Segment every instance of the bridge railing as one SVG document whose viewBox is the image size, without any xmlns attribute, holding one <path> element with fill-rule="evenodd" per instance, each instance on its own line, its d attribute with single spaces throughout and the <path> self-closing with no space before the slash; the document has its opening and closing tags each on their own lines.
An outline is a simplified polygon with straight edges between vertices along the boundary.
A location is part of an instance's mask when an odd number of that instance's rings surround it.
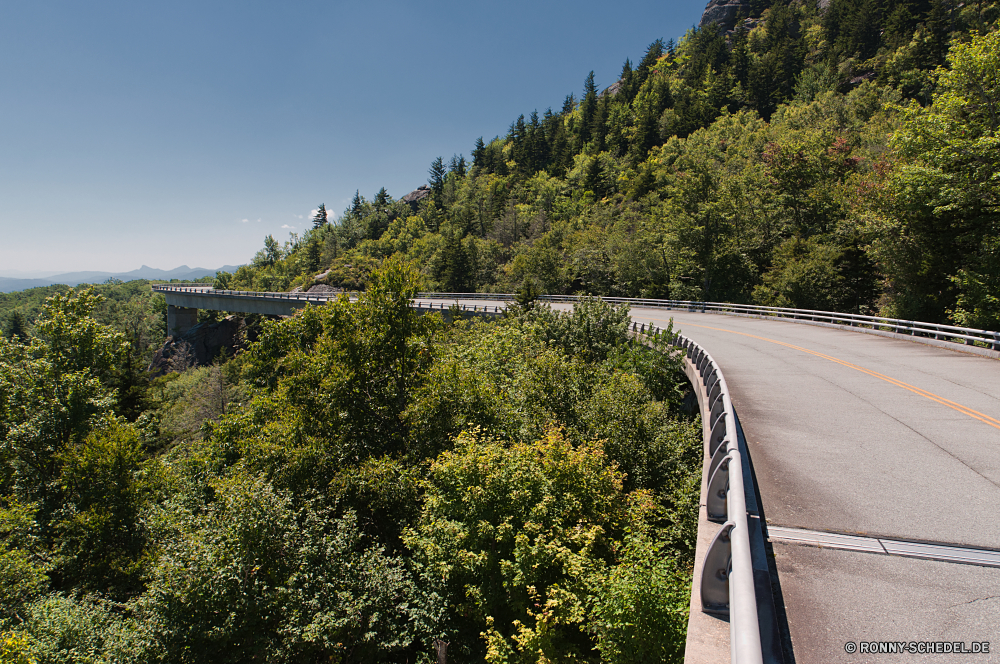
<svg viewBox="0 0 1000 664">
<path fill-rule="evenodd" d="M 987 330 L 883 317 L 841 313 L 816 310 L 726 303 L 638 298 L 602 297 L 605 302 L 642 307 L 748 316 L 786 318 L 795 320 L 812 321 L 870 329 L 980 346 L 1000 351 L 1000 332 Z M 417 297 L 458 299 L 514 300 L 513 294 L 459 293 L 420 293 Z M 581 296 L 554 295 L 542 295 L 537 299 L 548 302 L 576 302 L 585 298 Z"/>
<path fill-rule="evenodd" d="M 745 447 L 725 378 L 712 356 L 692 340 L 678 334 L 668 341 L 684 352 L 692 370 L 688 376 L 700 382 L 702 418 L 707 421 L 705 446 L 710 465 L 702 477 L 707 478 L 707 518 L 722 525 L 702 558 L 700 587 L 696 588 L 702 612 L 728 617 L 730 628 L 730 656 L 732 664 L 761 664 L 781 661 L 781 654 L 772 628 L 776 624 L 772 603 L 759 606 L 751 541 L 763 542 L 763 532 L 752 533 L 748 511 L 744 467 L 749 468 L 749 459 L 744 459 Z M 660 337 L 664 332 L 653 325 L 632 324 L 632 330 L 637 336 Z M 770 584 L 767 580 L 763 594 L 770 597 Z M 757 567 L 766 567 L 766 561 L 757 561 Z M 751 496 L 756 510 L 755 492 Z M 758 518 L 753 525 L 761 528 Z M 768 633 L 762 635 L 761 624 Z"/>
<path fill-rule="evenodd" d="M 167 292 L 205 294 L 224 296 L 252 297 L 258 299 L 296 301 L 323 303 L 334 300 L 345 292 L 327 293 L 308 293 L 243 291 L 214 289 L 211 285 L 205 286 L 170 284 L 156 284 L 151 287 L 155 292 Z"/>
<path fill-rule="evenodd" d="M 152 286 L 154 290 L 158 287 L 183 288 L 192 288 L 200 291 L 213 289 L 213 285 L 211 283 L 199 282 L 187 282 L 167 283 L 153 283 Z"/>
<path fill-rule="evenodd" d="M 816 322 L 869 329 L 984 347 L 1000 352 L 1000 332 L 981 329 L 875 316 L 842 313 L 817 310 L 726 303 L 638 298 L 602 297 L 604 301 L 615 304 L 627 304 L 638 307 L 755 317 L 769 317 Z M 343 293 L 298 293 L 216 290 L 204 284 L 154 284 L 153 290 L 159 292 L 184 292 L 230 296 L 254 297 L 259 299 L 286 300 L 321 303 L 335 299 Z M 513 301 L 514 294 L 425 292 L 417 294 L 418 298 L 438 299 L 487 300 Z M 578 302 L 585 296 L 543 295 L 537 299 L 547 302 Z M 356 296 L 357 292 L 348 292 L 348 296 Z"/>
</svg>

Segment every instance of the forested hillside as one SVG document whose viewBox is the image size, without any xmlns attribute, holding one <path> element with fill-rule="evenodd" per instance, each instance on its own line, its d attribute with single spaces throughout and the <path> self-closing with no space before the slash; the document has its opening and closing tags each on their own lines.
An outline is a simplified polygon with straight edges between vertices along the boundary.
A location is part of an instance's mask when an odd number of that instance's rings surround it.
<svg viewBox="0 0 1000 664">
<path fill-rule="evenodd" d="M 691 31 L 676 43 L 656 41 L 636 63 L 626 60 L 620 80 L 601 94 L 591 74 L 578 97 L 569 94 L 561 108 L 518 116 L 504 137 L 476 141 L 470 158 L 434 159 L 425 196 L 413 206 L 380 191 L 370 200 L 359 194 L 341 217 L 329 223 L 324 209 L 312 230 L 282 246 L 271 237 L 250 267 L 220 277 L 219 286 L 270 291 L 312 286 L 314 276 L 333 286 L 360 288 L 371 267 L 396 254 L 420 266 L 426 288 L 447 291 L 514 291 L 531 281 L 547 293 L 579 293 L 753 303 L 869 313 L 995 329 L 1000 326 L 1000 250 L 998 246 L 998 140 L 1000 45 L 997 2 L 832 0 L 824 11 L 815 2 L 757 1 L 746 4 L 751 14 L 727 34 L 712 26 Z"/>
</svg>

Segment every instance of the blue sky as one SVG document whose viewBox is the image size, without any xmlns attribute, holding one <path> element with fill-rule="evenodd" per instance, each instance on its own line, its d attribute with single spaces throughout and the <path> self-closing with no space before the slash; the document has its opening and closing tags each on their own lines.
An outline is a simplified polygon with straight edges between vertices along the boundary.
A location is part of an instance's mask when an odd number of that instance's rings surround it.
<svg viewBox="0 0 1000 664">
<path fill-rule="evenodd" d="M 560 107 L 566 94 L 579 93 L 590 69 L 602 89 L 614 82 L 626 57 L 636 62 L 655 38 L 678 38 L 699 20 L 705 0 L 590 2 L 459 2 L 451 0 L 343 2 L 135 2 L 4 0 L 0 20 L 0 275 L 17 271 L 132 270 L 143 264 L 168 270 L 179 265 L 210 267 L 248 262 L 269 232 L 282 240 L 306 227 L 310 213 L 320 202 L 339 215 L 357 190 L 370 199 L 382 185 L 396 198 L 424 183 L 433 157 L 471 152 L 476 137 L 502 135 L 518 114 Z"/>
</svg>

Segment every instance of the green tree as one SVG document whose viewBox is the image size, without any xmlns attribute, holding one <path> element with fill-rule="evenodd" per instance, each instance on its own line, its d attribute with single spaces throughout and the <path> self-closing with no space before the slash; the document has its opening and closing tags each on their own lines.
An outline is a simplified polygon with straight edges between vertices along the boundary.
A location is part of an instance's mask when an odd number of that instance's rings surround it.
<svg viewBox="0 0 1000 664">
<path fill-rule="evenodd" d="M 24 342 L 28 339 L 28 329 L 27 322 L 24 315 L 19 309 L 15 309 L 10 315 L 8 319 L 5 332 L 8 339 Z"/>
<path fill-rule="evenodd" d="M 48 590 L 50 565 L 48 552 L 40 538 L 36 521 L 37 505 L 22 503 L 10 497 L 0 502 L 0 625 L 16 619 L 17 614 L 23 611 L 24 606 Z"/>
<path fill-rule="evenodd" d="M 874 205 L 869 227 L 874 257 L 891 282 L 893 314 L 933 322 L 944 320 L 949 310 L 953 319 L 973 326 L 994 327 L 1000 324 L 1000 314 L 995 295 L 1000 263 L 996 240 L 1000 233 L 1000 197 L 996 183 L 1000 173 L 1000 48 L 1000 32 L 974 36 L 968 43 L 954 43 L 948 55 L 949 68 L 936 71 L 937 87 L 931 107 L 923 108 L 913 104 L 901 110 L 900 126 L 891 140 L 898 162 L 871 182 L 870 198 Z"/>
<path fill-rule="evenodd" d="M 598 103 L 597 90 L 594 77 L 594 73 L 592 70 L 588 75 L 585 81 L 584 92 L 580 105 L 580 116 L 579 133 L 581 148 L 589 142 L 593 137 L 595 119 L 598 114 Z"/>
<path fill-rule="evenodd" d="M 81 443 L 66 450 L 61 455 L 60 483 L 66 503 L 56 516 L 57 543 L 56 570 L 63 583 L 69 587 L 99 591 L 123 601 L 141 590 L 146 534 L 139 517 L 150 487 L 144 487 L 139 475 L 144 454 L 138 430 L 111 419 Z"/>
<path fill-rule="evenodd" d="M 626 538 L 624 558 L 603 577 L 595 597 L 591 630 L 597 638 L 597 646 L 603 661 L 609 664 L 641 664 L 649 662 L 683 662 L 691 594 L 689 572 L 672 557 L 669 549 L 645 532 L 638 532 Z"/>
<path fill-rule="evenodd" d="M 599 444 L 571 445 L 561 433 L 553 429 L 539 441 L 508 446 L 480 434 L 462 434 L 453 452 L 446 452 L 432 465 L 420 524 L 403 537 L 428 575 L 445 580 L 449 612 L 439 628 L 464 659 L 485 658 L 490 662 L 527 662 L 592 657 L 593 645 L 585 630 L 589 577 L 605 568 L 608 542 L 626 516 L 626 501 L 621 489 L 622 475 L 607 466 Z"/>
<path fill-rule="evenodd" d="M 371 274 L 367 289 L 354 304 L 344 297 L 322 307 L 308 307 L 290 320 L 263 324 L 259 339 L 246 351 L 242 360 L 244 376 L 259 393 L 246 408 L 247 412 L 221 421 L 214 438 L 220 449 L 236 451 L 242 439 L 251 446 L 241 451 L 267 468 L 269 454 L 288 449 L 288 435 L 323 450 L 323 467 L 312 469 L 313 482 L 322 481 L 323 473 L 337 470 L 344 464 L 357 464 L 372 456 L 405 452 L 409 432 L 403 417 L 411 392 L 419 386 L 430 360 L 427 338 L 434 320 L 419 316 L 410 306 L 419 278 L 415 271 L 398 259 L 389 259 Z M 315 459 L 307 455 L 299 458 L 303 473 Z M 262 421 L 270 424 L 256 435 L 251 433 Z"/>
<path fill-rule="evenodd" d="M 317 661 L 351 661 L 371 663 L 389 660 L 410 646 L 415 637 L 413 583 L 400 561 L 385 555 L 381 548 L 363 543 L 352 513 L 340 518 L 316 500 L 298 506 L 289 492 L 278 490 L 259 476 L 238 473 L 214 484 L 217 499 L 195 514 L 175 505 L 154 515 L 155 525 L 173 536 L 162 541 L 163 551 L 152 570 L 149 589 L 136 606 L 155 638 L 160 658 L 175 662 Z"/>
<path fill-rule="evenodd" d="M 432 163 L 428 172 L 430 177 L 428 181 L 433 195 L 435 204 L 440 208 L 443 204 L 442 195 L 443 195 L 446 170 L 443 161 L 441 157 L 437 157 Z"/>
<path fill-rule="evenodd" d="M 115 394 L 111 386 L 127 351 L 124 335 L 98 323 L 91 315 L 102 298 L 92 288 L 76 293 L 51 296 L 36 324 L 37 338 L 28 346 L 0 339 L 0 436 L 11 489 L 24 501 L 42 500 L 43 521 L 58 502 L 58 487 L 55 481 L 59 474 L 61 452 L 86 438 L 93 426 L 115 407 Z"/>
<path fill-rule="evenodd" d="M 445 291 L 454 293 L 469 292 L 475 290 L 475 285 L 472 280 L 474 274 L 469 256 L 458 233 L 446 237 L 445 241 L 434 266 L 434 275 Z"/>
<path fill-rule="evenodd" d="M 282 257 L 281 247 L 271 234 L 264 238 L 264 248 L 256 254 L 253 263 L 253 267 L 269 267 L 275 265 Z"/>
<path fill-rule="evenodd" d="M 454 174 L 460 178 L 465 177 L 467 170 L 467 164 L 464 155 L 453 155 L 449 165 L 449 172 Z M 481 138 L 479 140 L 481 143 Z"/>
<path fill-rule="evenodd" d="M 326 227 L 328 223 L 328 214 L 324 204 L 321 204 L 312 218 L 314 230 L 318 230 Z"/>
</svg>

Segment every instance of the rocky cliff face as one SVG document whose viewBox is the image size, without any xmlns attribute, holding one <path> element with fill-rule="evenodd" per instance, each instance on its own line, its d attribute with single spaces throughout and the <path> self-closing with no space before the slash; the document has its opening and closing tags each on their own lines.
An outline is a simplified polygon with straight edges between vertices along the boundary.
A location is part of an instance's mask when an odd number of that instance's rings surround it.
<svg viewBox="0 0 1000 664">
<path fill-rule="evenodd" d="M 735 26 L 737 18 L 741 13 L 747 17 L 750 13 L 750 2 L 746 0 L 710 0 L 707 5 L 699 24 L 700 29 L 716 23 L 722 31 L 731 31 Z"/>
<path fill-rule="evenodd" d="M 182 371 L 193 366 L 210 365 L 223 349 L 230 357 L 239 344 L 241 319 L 237 316 L 229 316 L 217 322 L 211 323 L 200 323 L 178 337 L 169 337 L 162 347 L 154 354 L 150 368 L 155 377 L 174 371 Z"/>
</svg>

